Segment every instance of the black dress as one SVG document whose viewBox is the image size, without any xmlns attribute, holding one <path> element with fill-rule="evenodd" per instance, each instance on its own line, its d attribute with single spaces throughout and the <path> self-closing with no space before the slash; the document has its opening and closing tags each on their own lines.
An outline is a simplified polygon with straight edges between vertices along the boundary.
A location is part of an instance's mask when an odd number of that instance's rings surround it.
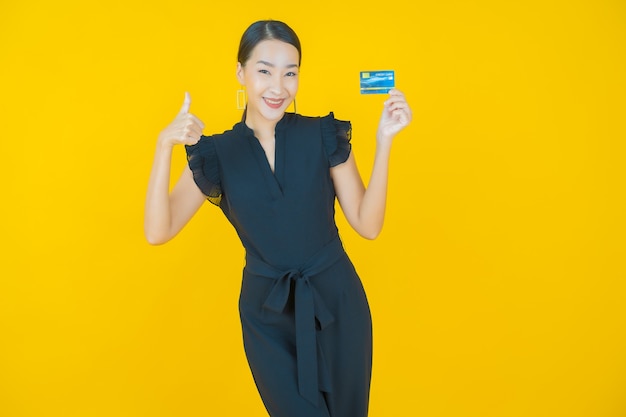
<svg viewBox="0 0 626 417">
<path fill-rule="evenodd" d="M 275 128 L 275 169 L 273 173 L 262 148 L 251 129 L 241 122 L 225 133 L 202 138 L 196 145 L 186 147 L 189 164 L 196 183 L 209 200 L 220 207 L 237 232 L 246 251 L 246 258 L 239 304 L 245 350 L 254 379 L 266 408 L 272 417 L 363 417 L 367 416 L 371 370 L 372 348 L 371 318 L 368 303 L 360 280 L 340 241 L 334 218 L 336 197 L 329 168 L 347 160 L 350 152 L 350 122 L 336 120 L 332 113 L 324 117 L 307 117 L 287 112 Z"/>
</svg>

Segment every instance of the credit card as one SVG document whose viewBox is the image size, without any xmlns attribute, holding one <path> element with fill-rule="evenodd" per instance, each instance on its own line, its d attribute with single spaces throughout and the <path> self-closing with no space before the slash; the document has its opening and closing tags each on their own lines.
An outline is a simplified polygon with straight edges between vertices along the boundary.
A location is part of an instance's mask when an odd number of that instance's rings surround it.
<svg viewBox="0 0 626 417">
<path fill-rule="evenodd" d="M 381 70 L 377 71 L 360 71 L 360 90 L 361 94 L 385 94 L 395 87 L 395 75 L 393 70 Z"/>
</svg>

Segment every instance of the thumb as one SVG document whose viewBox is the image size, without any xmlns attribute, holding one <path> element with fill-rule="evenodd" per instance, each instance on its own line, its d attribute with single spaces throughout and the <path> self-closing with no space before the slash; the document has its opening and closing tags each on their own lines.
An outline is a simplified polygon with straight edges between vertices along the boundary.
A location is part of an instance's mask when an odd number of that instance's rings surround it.
<svg viewBox="0 0 626 417">
<path fill-rule="evenodd" d="M 191 102 L 191 100 L 190 96 L 188 92 L 185 92 L 185 96 L 184 101 L 179 113 L 182 114 L 190 113 L 189 112 Z"/>
</svg>

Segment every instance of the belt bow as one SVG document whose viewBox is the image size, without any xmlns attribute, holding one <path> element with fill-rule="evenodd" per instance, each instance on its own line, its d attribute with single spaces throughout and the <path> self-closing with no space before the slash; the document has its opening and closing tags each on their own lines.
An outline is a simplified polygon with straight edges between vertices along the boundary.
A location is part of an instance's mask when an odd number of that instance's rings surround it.
<svg viewBox="0 0 626 417">
<path fill-rule="evenodd" d="M 266 309 L 279 313 L 283 313 L 289 299 L 293 282 L 294 290 L 294 306 L 298 384 L 300 394 L 314 405 L 318 404 L 319 391 L 331 392 L 329 372 L 317 341 L 317 325 L 321 331 L 333 322 L 334 318 L 325 304 L 321 296 L 312 283 L 312 278 L 333 264 L 345 253 L 338 237 L 327 245 L 301 267 L 284 270 L 278 269 L 253 256 L 246 255 L 246 269 L 253 274 L 272 278 L 276 280 L 263 305 Z"/>
</svg>

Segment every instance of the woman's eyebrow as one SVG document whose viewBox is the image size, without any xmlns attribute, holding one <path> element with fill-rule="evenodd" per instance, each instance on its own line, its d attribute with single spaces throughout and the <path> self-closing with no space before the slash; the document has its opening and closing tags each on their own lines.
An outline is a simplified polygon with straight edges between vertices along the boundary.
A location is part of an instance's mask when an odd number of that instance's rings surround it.
<svg viewBox="0 0 626 417">
<path fill-rule="evenodd" d="M 263 64 L 270 67 L 275 67 L 275 65 L 269 62 L 263 60 L 259 60 L 258 62 L 257 60 L 257 64 Z M 290 65 L 286 65 L 285 68 L 291 68 L 298 67 L 298 65 L 296 64 L 288 64 Z"/>
</svg>

